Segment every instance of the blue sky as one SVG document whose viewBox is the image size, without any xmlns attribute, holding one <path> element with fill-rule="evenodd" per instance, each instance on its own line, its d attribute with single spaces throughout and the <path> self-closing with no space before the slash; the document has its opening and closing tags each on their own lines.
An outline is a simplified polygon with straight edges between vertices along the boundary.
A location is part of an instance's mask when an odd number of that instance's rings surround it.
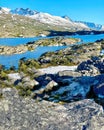
<svg viewBox="0 0 104 130">
<path fill-rule="evenodd" d="M 64 15 L 68 15 L 72 20 L 77 20 L 93 22 L 101 24 L 104 24 L 104 0 L 0 0 L 0 6 L 2 7 L 6 7 L 14 9 L 18 7 L 28 8 L 39 11 L 44 12 L 51 13 L 49 14 L 62 16 Z"/>
</svg>

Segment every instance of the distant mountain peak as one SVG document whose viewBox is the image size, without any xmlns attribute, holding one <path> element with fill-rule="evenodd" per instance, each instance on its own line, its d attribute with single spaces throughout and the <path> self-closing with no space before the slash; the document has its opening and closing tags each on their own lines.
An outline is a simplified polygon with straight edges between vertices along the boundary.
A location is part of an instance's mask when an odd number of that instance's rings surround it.
<svg viewBox="0 0 104 130">
<path fill-rule="evenodd" d="M 61 17 L 67 20 L 72 21 L 72 20 L 69 16 L 65 15 Z"/>
<path fill-rule="evenodd" d="M 25 15 L 30 15 L 30 16 L 35 14 L 36 13 L 38 12 L 36 11 L 34 11 L 28 8 L 24 9 L 25 8 L 16 8 L 15 10 L 11 10 L 10 13 L 15 14 L 22 15 L 27 16 Z"/>
<path fill-rule="evenodd" d="M 102 30 L 102 27 L 104 27 L 100 24 L 96 24 L 92 22 L 79 21 L 75 21 L 81 23 L 82 23 L 89 27 L 90 29 L 95 30 Z"/>
</svg>

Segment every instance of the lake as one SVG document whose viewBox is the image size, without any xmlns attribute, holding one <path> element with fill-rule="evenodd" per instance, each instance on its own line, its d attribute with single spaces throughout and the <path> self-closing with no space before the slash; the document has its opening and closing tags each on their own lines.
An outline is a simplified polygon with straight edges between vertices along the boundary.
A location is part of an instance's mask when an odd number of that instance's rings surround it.
<svg viewBox="0 0 104 130">
<path fill-rule="evenodd" d="M 32 37 L 30 38 L 0 38 L 0 45 L 15 46 L 23 44 L 27 44 L 25 43 L 35 41 L 41 39 L 43 38 L 41 37 Z M 83 40 L 81 41 L 85 43 L 89 42 L 93 42 L 97 40 L 103 39 L 104 38 L 104 34 L 100 34 L 96 35 L 80 35 L 66 36 L 67 37 L 79 38 Z M 50 37 L 44 37 L 47 38 L 52 38 Z"/>
<path fill-rule="evenodd" d="M 0 64 L 5 65 L 6 68 L 10 68 L 10 66 L 16 66 L 14 67 L 18 68 L 18 64 L 20 59 L 24 57 L 26 57 L 26 59 L 30 59 L 28 58 L 34 59 L 35 57 L 35 59 L 39 58 L 42 54 L 48 51 L 54 51 L 66 48 L 68 46 L 53 46 L 55 47 L 49 46 L 51 47 L 37 47 L 34 51 L 30 52 L 32 51 L 28 51 L 24 53 L 20 54 L 6 55 L 0 55 Z"/>
<path fill-rule="evenodd" d="M 75 38 L 79 38 L 83 40 L 82 41 L 83 43 L 94 42 L 97 40 L 104 39 L 104 34 L 100 34 L 96 35 L 75 35 L 71 37 Z"/>
<path fill-rule="evenodd" d="M 5 65 L 6 68 L 9 68 L 11 66 L 16 66 L 14 67 L 18 68 L 18 64 L 20 59 L 24 57 L 28 58 L 27 59 L 31 58 L 35 59 L 34 58 L 36 59 L 40 57 L 40 55 L 41 55 L 46 52 L 50 51 L 54 51 L 66 48 L 68 46 L 52 46 L 50 47 L 39 47 L 37 48 L 33 51 L 32 52 L 28 51 L 22 54 L 18 54 L 10 55 L 6 56 L 8 55 L 0 55 L 0 64 Z M 0 38 L 0 45 L 16 46 L 22 44 L 27 44 L 25 43 L 32 41 L 30 42 L 35 41 L 42 38 L 43 37 L 35 37 L 33 38 Z M 104 38 L 104 34 L 101 34 L 97 35 L 82 35 L 66 36 L 68 37 L 79 38 L 83 41 L 79 43 L 82 43 L 93 42 L 97 40 L 103 39 Z M 49 36 L 48 38 L 50 38 Z"/>
</svg>

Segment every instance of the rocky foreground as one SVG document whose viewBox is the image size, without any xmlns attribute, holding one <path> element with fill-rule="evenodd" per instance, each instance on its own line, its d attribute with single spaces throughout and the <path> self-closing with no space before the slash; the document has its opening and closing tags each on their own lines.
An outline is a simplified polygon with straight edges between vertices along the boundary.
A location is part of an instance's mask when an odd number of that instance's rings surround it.
<svg viewBox="0 0 104 130">
<path fill-rule="evenodd" d="M 40 101 L 36 100 L 35 100 L 27 98 L 22 98 L 18 95 L 16 90 L 8 88 L 9 89 L 4 89 L 2 90 L 3 96 L 2 100 L 0 100 L 0 130 L 65 130 L 104 130 L 104 114 L 103 109 L 100 105 L 96 104 L 93 100 L 86 99 L 81 101 L 63 105 L 45 101 L 38 102 Z"/>
<path fill-rule="evenodd" d="M 59 51 L 53 52 L 49 52 L 44 54 L 37 60 L 32 59 L 28 60 L 22 59 L 20 61 L 18 70 L 15 70 L 12 66 L 8 71 L 0 65 L 0 130 L 64 130 L 62 129 L 69 130 L 104 130 L 104 109 L 103 111 L 104 103 L 104 55 L 101 55 L 101 50 L 104 49 L 104 41 L 96 41 L 98 42 L 81 45 L 75 45 Z M 59 66 L 50 66 L 54 64 Z M 69 65 L 76 65 L 74 66 L 67 66 Z M 48 68 L 41 68 L 45 66 Z"/>
<path fill-rule="evenodd" d="M 63 71 L 59 69 L 59 71 L 58 68 L 59 67 L 53 67 L 53 73 L 51 73 L 51 67 L 49 67 L 45 69 L 36 69 L 34 66 L 30 67 L 28 62 L 28 67 L 26 68 L 25 64 L 23 70 L 22 66 L 18 72 L 13 71 L 13 70 L 10 72 L 1 72 L 1 88 L 8 87 L 14 87 L 18 89 L 19 95 L 24 96 L 24 97 L 29 96 L 34 99 L 45 100 L 57 102 L 63 101 L 61 102 L 70 102 L 80 100 L 87 98 L 92 98 L 96 101 L 97 101 L 104 106 L 104 102 L 102 102 L 104 98 L 104 92 L 103 94 L 104 84 L 104 58 L 94 57 L 91 59 L 83 62 L 77 66 L 70 67 L 66 67 Z M 55 71 L 55 69 L 58 70 L 58 71 Z M 62 68 L 64 68 L 63 65 Z M 99 100 L 100 98 L 100 102 Z"/>
<path fill-rule="evenodd" d="M 1 69 L 0 72 L 0 126 L 0 130 L 58 130 L 64 130 L 62 129 L 69 130 L 104 130 L 104 113 L 103 109 L 104 103 L 104 59 L 98 57 L 94 57 L 91 59 L 83 62 L 76 67 L 71 68 L 71 70 L 65 70 L 56 72 L 52 74 L 48 73 L 47 69 L 38 69 L 31 67 L 25 68 L 25 71 L 21 69 L 17 71 L 12 69 L 10 70 L 5 70 Z"/>
</svg>

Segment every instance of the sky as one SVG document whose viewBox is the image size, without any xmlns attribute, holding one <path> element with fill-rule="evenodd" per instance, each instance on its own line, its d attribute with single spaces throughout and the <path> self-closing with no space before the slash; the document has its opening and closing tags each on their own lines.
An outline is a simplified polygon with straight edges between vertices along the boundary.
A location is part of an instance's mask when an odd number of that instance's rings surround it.
<svg viewBox="0 0 104 130">
<path fill-rule="evenodd" d="M 41 12 L 45 12 L 49 13 L 53 15 L 59 16 L 63 16 L 65 15 L 69 16 L 72 20 L 81 21 L 93 22 L 99 24 L 103 24 L 104 26 L 104 0 L 0 0 L 0 7 L 7 7 L 13 9 L 22 7 L 23 8 L 29 8 L 33 10 L 35 10 Z"/>
</svg>

